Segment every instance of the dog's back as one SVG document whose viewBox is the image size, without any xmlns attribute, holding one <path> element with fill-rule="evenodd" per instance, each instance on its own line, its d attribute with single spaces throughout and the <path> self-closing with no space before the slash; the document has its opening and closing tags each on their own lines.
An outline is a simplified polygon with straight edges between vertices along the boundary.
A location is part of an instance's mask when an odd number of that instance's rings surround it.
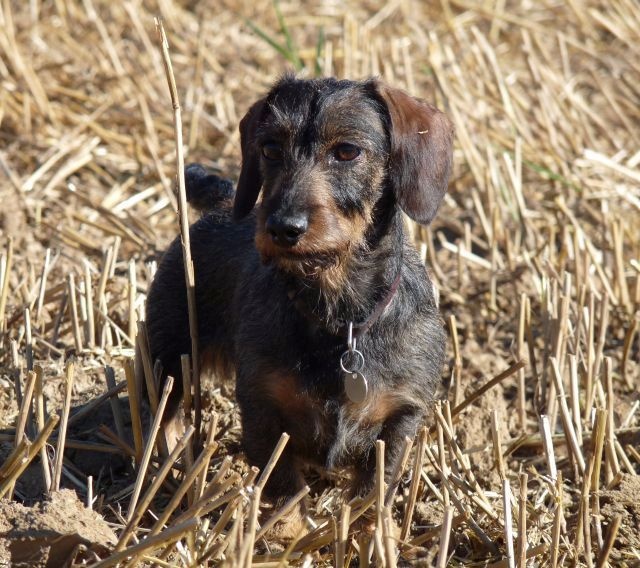
<svg viewBox="0 0 640 568">
<path fill-rule="evenodd" d="M 228 356 L 233 351 L 233 339 L 235 331 L 235 319 L 232 313 L 236 287 L 244 271 L 250 271 L 259 265 L 259 257 L 253 245 L 255 222 L 252 215 L 240 223 L 232 221 L 229 207 L 224 207 L 224 200 L 219 200 L 219 210 L 210 209 L 190 228 L 191 250 L 195 274 L 199 343 L 206 349 L 201 352 L 202 363 L 223 363 L 222 367 L 228 370 L 231 366 Z M 152 361 L 160 360 L 163 366 L 163 376 L 181 377 L 180 355 L 191 353 L 191 346 L 181 237 L 177 237 L 171 244 L 161 259 L 147 298 L 146 324 Z M 180 398 L 182 385 L 176 383 L 171 399 L 169 414 L 174 410 Z M 215 187 L 210 187 L 205 198 L 210 205 L 216 198 Z"/>
</svg>

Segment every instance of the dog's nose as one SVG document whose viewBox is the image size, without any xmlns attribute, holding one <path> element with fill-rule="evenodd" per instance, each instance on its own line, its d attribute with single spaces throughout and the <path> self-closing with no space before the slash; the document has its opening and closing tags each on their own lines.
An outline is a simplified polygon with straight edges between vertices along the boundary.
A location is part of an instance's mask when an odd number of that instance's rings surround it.
<svg viewBox="0 0 640 568">
<path fill-rule="evenodd" d="M 304 215 L 298 214 L 282 216 L 273 214 L 267 218 L 266 225 L 266 230 L 276 244 L 287 247 L 295 245 L 307 230 L 308 226 L 308 218 Z"/>
</svg>

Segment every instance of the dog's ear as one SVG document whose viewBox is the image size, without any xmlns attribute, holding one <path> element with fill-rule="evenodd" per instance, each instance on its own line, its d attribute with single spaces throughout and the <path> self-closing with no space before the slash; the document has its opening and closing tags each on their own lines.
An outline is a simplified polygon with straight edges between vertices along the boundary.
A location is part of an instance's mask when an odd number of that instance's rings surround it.
<svg viewBox="0 0 640 568">
<path fill-rule="evenodd" d="M 260 158 L 255 142 L 255 135 L 265 107 L 265 99 L 262 99 L 253 104 L 241 121 L 239 126 L 241 143 L 242 161 L 242 166 L 237 186 L 233 209 L 233 220 L 239 220 L 245 217 L 253 208 L 257 200 L 262 184 L 262 178 L 260 170 Z"/>
<path fill-rule="evenodd" d="M 387 107 L 391 121 L 390 136 L 390 179 L 399 205 L 414 221 L 426 225 L 433 219 L 447 189 L 452 159 L 452 149 L 454 129 L 448 117 L 433 106 L 400 90 L 378 83 L 377 90 Z"/>
</svg>

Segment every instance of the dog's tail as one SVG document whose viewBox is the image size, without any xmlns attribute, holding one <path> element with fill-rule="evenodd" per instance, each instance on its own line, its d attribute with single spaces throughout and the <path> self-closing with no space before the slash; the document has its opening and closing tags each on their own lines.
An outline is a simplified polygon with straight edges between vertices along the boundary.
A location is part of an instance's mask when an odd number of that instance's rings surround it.
<svg viewBox="0 0 640 568">
<path fill-rule="evenodd" d="M 205 168 L 199 164 L 191 164 L 185 167 L 185 184 L 187 200 L 192 207 L 204 213 L 217 209 L 225 201 L 233 199 L 235 192 L 231 181 L 210 173 Z"/>
</svg>

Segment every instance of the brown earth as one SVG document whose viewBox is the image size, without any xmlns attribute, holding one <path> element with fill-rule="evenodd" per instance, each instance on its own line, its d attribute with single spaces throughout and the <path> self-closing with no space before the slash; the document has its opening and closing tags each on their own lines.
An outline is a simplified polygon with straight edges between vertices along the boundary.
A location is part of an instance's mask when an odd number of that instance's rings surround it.
<svg viewBox="0 0 640 568">
<path fill-rule="evenodd" d="M 375 75 L 434 102 L 452 116 L 457 134 L 450 191 L 429 231 L 410 226 L 441 293 L 441 310 L 449 332 L 454 315 L 460 350 L 460 401 L 522 357 L 527 423 L 520 424 L 516 403 L 520 388 L 514 375 L 491 389 L 454 419 L 456 439 L 485 495 L 483 502 L 450 449 L 445 447 L 447 463 L 459 480 L 455 494 L 467 519 L 450 532 L 449 565 L 487 565 L 506 560 L 502 481 L 496 468 L 491 435 L 491 411 L 497 411 L 512 499 L 513 537 L 518 537 L 519 475 L 527 472 L 527 544 L 538 553 L 529 565 L 550 565 L 560 498 L 549 474 L 537 418 L 551 405 L 541 399 L 542 377 L 551 385 L 550 355 L 558 352 L 564 390 L 570 395 L 570 356 L 577 359 L 580 450 L 587 464 L 595 461 L 592 434 L 596 409 L 612 410 L 614 433 L 606 441 L 596 490 L 589 491 L 591 557 L 576 546 L 580 494 L 587 481 L 568 449 L 561 417 L 552 424 L 554 455 L 564 479 L 558 565 L 592 566 L 602 559 L 602 540 L 615 518 L 621 521 L 608 561 L 610 566 L 640 566 L 640 182 L 640 41 L 640 7 L 629 0 L 573 0 L 569 3 L 366 1 L 265 1 L 56 2 L 0 2 L 0 299 L 6 289 L 6 306 L 0 316 L 0 469 L 14 450 L 20 393 L 25 391 L 29 361 L 25 310 L 29 309 L 34 363 L 44 370 L 43 397 L 48 415 L 61 413 L 66 361 L 75 358 L 71 417 L 107 389 L 104 366 L 112 366 L 117 383 L 125 380 L 124 363 L 133 356 L 133 339 L 155 263 L 178 230 L 174 204 L 175 152 L 172 112 L 155 34 L 154 15 L 164 18 L 181 102 L 186 157 L 235 180 L 240 165 L 238 122 L 251 103 L 286 69 L 295 67 L 302 76 L 331 75 L 353 78 Z M 0 500 L 0 566 L 60 566 L 77 550 L 77 566 L 109 557 L 122 530 L 138 468 L 125 446 L 133 446 L 127 392 L 116 397 L 124 422 L 120 433 L 108 401 L 69 426 L 61 491 L 47 500 L 39 456 L 17 480 L 10 500 Z M 204 485 L 218 500 L 216 475 L 231 462 L 221 484 L 239 495 L 225 524 L 225 503 L 197 516 L 197 532 L 180 539 L 180 553 L 165 542 L 149 554 L 165 554 L 175 566 L 239 565 L 254 492 L 240 487 L 251 473 L 241 453 L 239 419 L 232 386 L 206 381 L 203 394 L 204 432 L 216 422 L 215 448 Z M 333 565 L 346 472 L 311 472 L 308 506 L 314 540 L 291 549 L 290 564 Z M 417 506 L 398 563 L 436 564 L 444 506 L 423 480 L 419 482 Z M 142 515 L 134 536 L 142 541 L 183 480 L 187 456 L 181 457 Z M 403 521 L 412 477 L 405 472 L 391 512 L 395 524 Z M 453 337 L 440 394 L 455 404 Z M 522 295 L 531 307 L 522 352 L 517 349 Z M 284 547 L 261 538 L 252 555 L 256 564 Z M 438 465 L 423 457 L 422 473 L 442 492 Z M 185 496 L 164 528 L 170 531 L 193 502 Z M 356 564 L 358 531 L 344 545 Z M 70 274 L 75 276 L 76 317 L 69 303 Z M 149 468 L 154 476 L 164 459 L 157 451 Z M 46 251 L 51 250 L 49 272 L 41 279 Z M 91 482 L 95 499 L 91 509 L 84 506 Z M 265 522 L 275 511 L 265 505 L 258 522 Z M 33 442 L 37 430 L 30 419 L 25 434 Z M 52 459 L 57 428 L 46 446 Z M 559 321 L 566 300 L 567 322 Z M 427 533 L 419 547 L 409 545 Z"/>
<path fill-rule="evenodd" d="M 117 542 L 116 535 L 102 517 L 81 503 L 75 493 L 69 490 L 63 490 L 52 495 L 51 499 L 39 502 L 30 507 L 26 507 L 18 503 L 0 500 L 0 565 L 15 568 L 59 568 L 68 564 L 74 555 L 77 562 L 80 556 L 87 556 L 89 552 L 103 553 Z"/>
</svg>

